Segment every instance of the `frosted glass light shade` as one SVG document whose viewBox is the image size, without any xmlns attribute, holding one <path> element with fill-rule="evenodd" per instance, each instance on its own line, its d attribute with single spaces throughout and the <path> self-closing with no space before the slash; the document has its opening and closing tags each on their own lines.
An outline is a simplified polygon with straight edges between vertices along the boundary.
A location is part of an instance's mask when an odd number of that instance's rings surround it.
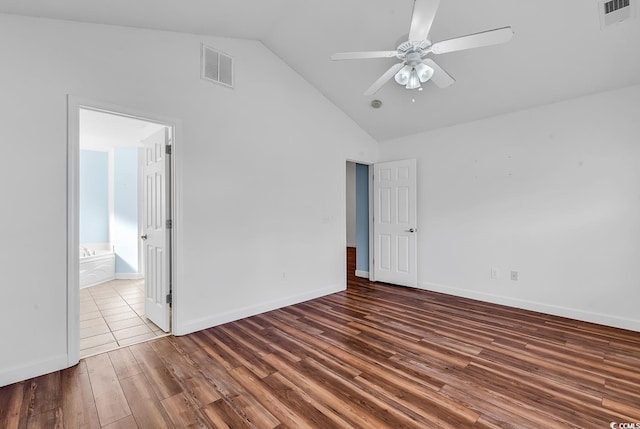
<svg viewBox="0 0 640 429">
<path fill-rule="evenodd" d="M 412 66 L 406 65 L 400 69 L 395 75 L 394 77 L 397 83 L 401 85 L 405 85 L 409 82 L 410 76 L 412 70 Z"/>
<path fill-rule="evenodd" d="M 423 83 L 427 81 L 433 76 L 434 70 L 430 67 L 423 63 L 418 63 L 415 67 L 419 80 Z"/>
<path fill-rule="evenodd" d="M 406 86 L 407 89 L 415 89 L 420 87 L 420 79 L 416 70 L 414 69 L 410 72 L 410 76 Z"/>
</svg>

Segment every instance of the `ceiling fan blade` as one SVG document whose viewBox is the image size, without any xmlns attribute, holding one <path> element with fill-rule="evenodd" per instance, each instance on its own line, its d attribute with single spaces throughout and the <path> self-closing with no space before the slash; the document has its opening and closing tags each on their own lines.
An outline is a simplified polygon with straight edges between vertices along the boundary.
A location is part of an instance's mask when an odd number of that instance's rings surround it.
<svg viewBox="0 0 640 429">
<path fill-rule="evenodd" d="M 413 10 L 411 24 L 409 34 L 409 41 L 414 42 L 420 42 L 427 39 L 437 10 L 440 2 L 440 0 L 415 0 Z"/>
<path fill-rule="evenodd" d="M 430 80 L 434 82 L 434 83 L 441 88 L 445 88 L 451 86 L 456 80 L 452 77 L 437 64 L 429 58 L 427 58 L 422 62 L 432 68 L 434 72 Z"/>
<path fill-rule="evenodd" d="M 377 80 L 365 91 L 364 95 L 372 95 L 376 92 L 388 81 L 404 66 L 403 62 L 392 65 L 378 80 Z"/>
<path fill-rule="evenodd" d="M 337 53 L 332 55 L 331 59 L 335 61 L 338 60 L 365 59 L 378 58 L 387 58 L 396 57 L 399 53 L 396 51 L 369 51 L 367 52 L 351 52 Z"/>
<path fill-rule="evenodd" d="M 468 49 L 504 43 L 508 42 L 514 34 L 510 26 L 501 28 L 473 34 L 460 37 L 439 42 L 433 44 L 431 48 L 431 52 L 438 54 L 446 53 Z"/>
</svg>

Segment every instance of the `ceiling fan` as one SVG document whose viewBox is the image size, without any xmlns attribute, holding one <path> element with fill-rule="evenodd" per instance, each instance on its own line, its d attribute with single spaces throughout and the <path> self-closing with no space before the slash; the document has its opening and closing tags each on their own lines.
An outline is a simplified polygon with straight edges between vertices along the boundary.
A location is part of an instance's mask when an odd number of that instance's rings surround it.
<svg viewBox="0 0 640 429">
<path fill-rule="evenodd" d="M 428 38 L 429 34 L 440 0 L 414 0 L 414 3 L 408 41 L 398 46 L 396 50 L 390 51 L 347 52 L 333 54 L 331 60 L 341 60 L 383 58 L 397 58 L 402 61 L 393 65 L 365 91 L 364 95 L 371 95 L 378 91 L 383 85 L 393 77 L 397 83 L 409 89 L 421 88 L 421 83 L 431 80 L 439 87 L 446 88 L 456 81 L 430 58 L 426 58 L 430 54 L 440 54 L 509 42 L 513 34 L 511 27 L 504 27 L 500 28 L 433 43 Z"/>
</svg>

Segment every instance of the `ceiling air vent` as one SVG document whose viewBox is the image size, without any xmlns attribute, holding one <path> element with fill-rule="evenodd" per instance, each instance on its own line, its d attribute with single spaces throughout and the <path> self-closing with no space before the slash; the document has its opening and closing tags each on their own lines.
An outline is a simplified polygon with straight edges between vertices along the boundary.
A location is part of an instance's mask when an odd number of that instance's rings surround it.
<svg viewBox="0 0 640 429">
<path fill-rule="evenodd" d="M 202 46 L 201 61 L 201 78 L 207 80 L 224 85 L 229 87 L 233 87 L 233 58 L 226 54 L 215 50 L 203 44 Z"/>
<path fill-rule="evenodd" d="M 608 1 L 599 1 L 601 29 L 616 23 L 627 20 L 633 16 L 635 11 L 635 2 L 638 0 L 612 0 Z"/>
</svg>

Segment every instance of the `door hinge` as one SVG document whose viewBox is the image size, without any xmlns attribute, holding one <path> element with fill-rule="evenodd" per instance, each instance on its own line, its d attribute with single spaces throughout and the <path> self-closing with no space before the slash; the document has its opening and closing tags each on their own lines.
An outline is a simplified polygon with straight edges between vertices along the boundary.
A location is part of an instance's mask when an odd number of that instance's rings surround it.
<svg viewBox="0 0 640 429">
<path fill-rule="evenodd" d="M 166 295 L 166 303 L 168 304 L 172 304 L 172 294 L 170 293 Z"/>
<path fill-rule="evenodd" d="M 172 229 L 172 221 L 173 220 L 170 219 L 166 220 L 166 229 Z"/>
<path fill-rule="evenodd" d="M 165 154 L 167 155 L 171 155 L 172 153 L 172 146 L 170 145 L 166 145 L 165 148 Z"/>
</svg>

